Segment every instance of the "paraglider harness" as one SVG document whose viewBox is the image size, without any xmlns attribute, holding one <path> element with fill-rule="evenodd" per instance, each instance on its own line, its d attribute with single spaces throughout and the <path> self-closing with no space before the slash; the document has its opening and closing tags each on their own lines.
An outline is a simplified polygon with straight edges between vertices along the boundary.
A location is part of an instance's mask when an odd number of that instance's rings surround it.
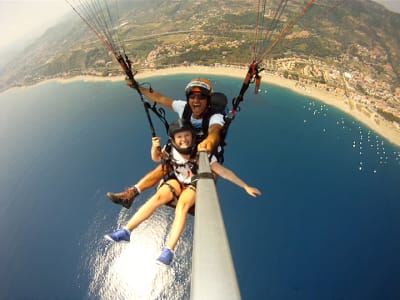
<svg viewBox="0 0 400 300">
<path fill-rule="evenodd" d="M 173 195 L 174 199 L 166 205 L 173 207 L 176 207 L 178 196 L 174 187 L 166 181 L 172 179 L 176 179 L 179 183 L 182 190 L 189 188 L 196 191 L 196 184 L 199 179 L 198 175 L 197 150 L 197 145 L 207 137 L 209 124 L 211 116 L 215 114 L 222 114 L 225 118 L 227 103 L 227 98 L 225 94 L 218 92 L 211 93 L 209 107 L 202 119 L 202 126 L 199 128 L 194 128 L 194 145 L 190 154 L 189 160 L 183 164 L 190 169 L 193 175 L 191 182 L 186 184 L 178 181 L 173 170 L 182 165 L 176 162 L 173 157 L 172 152 L 173 145 L 170 137 L 166 145 L 163 150 L 162 158 L 162 162 L 164 177 L 159 186 L 165 185 L 169 188 Z M 224 160 L 224 150 L 226 133 L 225 126 L 221 132 L 221 138 L 219 144 L 210 156 L 210 158 L 214 155 L 217 159 L 218 162 L 222 164 Z M 190 107 L 187 103 L 182 114 L 182 119 L 190 123 L 192 112 Z M 190 214 L 194 215 L 194 207 L 193 205 L 189 211 Z"/>
<path fill-rule="evenodd" d="M 163 167 L 163 173 L 165 174 L 163 180 L 164 184 L 168 179 L 175 179 L 179 181 L 176 177 L 174 171 L 180 167 L 186 167 L 190 170 L 193 175 L 192 177 L 197 174 L 198 170 L 197 159 L 196 147 L 193 147 L 190 157 L 186 162 L 180 163 L 174 159 L 172 152 L 173 145 L 169 139 L 166 145 L 163 150 L 162 158 L 161 163 Z M 196 186 L 197 180 L 193 180 L 189 183 L 184 183 L 180 182 L 182 190 L 189 187 L 195 190 Z M 177 197 L 176 193 L 177 192 L 173 191 L 174 196 Z"/>
<path fill-rule="evenodd" d="M 194 132 L 194 145 L 190 154 L 190 158 L 186 162 L 182 163 L 177 162 L 174 158 L 172 152 L 173 146 L 172 142 L 170 138 L 162 151 L 162 158 L 161 162 L 164 176 L 160 183 L 158 187 L 159 188 L 164 185 L 168 187 L 172 194 L 173 198 L 167 205 L 173 208 L 175 208 L 177 204 L 179 196 L 176 190 L 167 180 L 175 179 L 179 184 L 182 191 L 188 188 L 196 192 L 197 176 L 198 171 L 197 156 L 197 146 L 196 135 Z M 177 169 L 182 166 L 188 168 L 192 174 L 192 181 L 189 183 L 184 183 L 178 180 L 175 173 Z M 194 205 L 189 209 L 189 213 L 193 215 L 195 210 Z"/>
</svg>

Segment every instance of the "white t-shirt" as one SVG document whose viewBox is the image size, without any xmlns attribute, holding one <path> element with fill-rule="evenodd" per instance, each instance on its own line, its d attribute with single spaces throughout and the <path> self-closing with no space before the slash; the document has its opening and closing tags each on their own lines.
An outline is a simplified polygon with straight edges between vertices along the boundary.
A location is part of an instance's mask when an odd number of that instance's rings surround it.
<svg viewBox="0 0 400 300">
<path fill-rule="evenodd" d="M 172 107 L 173 111 L 177 112 L 179 116 L 179 118 L 183 118 L 182 117 L 187 101 L 181 100 L 174 100 L 172 103 Z M 225 123 L 223 114 L 218 113 L 211 115 L 209 122 L 209 128 L 211 125 L 218 124 L 224 126 Z M 203 135 L 207 135 L 207 133 L 203 133 L 202 130 L 202 123 L 203 119 L 196 119 L 191 116 L 191 122 L 194 128 L 197 129 L 197 132 L 202 134 Z M 213 155 L 210 160 L 210 165 L 218 160 L 217 159 L 214 155 Z M 218 146 L 217 150 L 218 152 L 221 150 L 221 146 Z"/>
<path fill-rule="evenodd" d="M 174 163 L 172 165 L 173 170 L 175 175 L 177 179 L 180 183 L 189 184 L 192 182 L 192 176 L 194 175 L 187 160 L 184 158 L 182 156 L 173 146 L 171 150 L 171 152 Z M 212 154 L 210 161 L 210 165 L 211 165 L 217 161 L 216 157 Z"/>
<path fill-rule="evenodd" d="M 194 175 L 188 163 L 188 160 L 184 159 L 180 153 L 174 148 L 172 146 L 172 152 L 171 152 L 174 163 L 172 165 L 174 173 L 178 181 L 181 183 L 189 184 L 192 180 L 192 176 Z"/>
<path fill-rule="evenodd" d="M 187 101 L 179 100 L 174 100 L 172 103 L 172 109 L 179 114 L 179 118 L 182 118 L 185 106 L 187 103 Z M 222 114 L 216 113 L 218 114 L 214 114 L 210 117 L 209 124 L 209 128 L 211 125 L 218 124 L 224 127 L 224 117 Z M 191 118 L 191 122 L 193 126 L 197 129 L 202 127 L 202 119 L 194 119 L 192 115 Z"/>
</svg>

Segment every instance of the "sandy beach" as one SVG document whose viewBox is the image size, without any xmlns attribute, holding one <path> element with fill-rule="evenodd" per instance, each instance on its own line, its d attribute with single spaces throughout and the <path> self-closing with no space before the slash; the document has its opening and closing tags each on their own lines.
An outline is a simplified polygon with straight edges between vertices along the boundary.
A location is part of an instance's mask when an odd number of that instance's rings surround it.
<svg viewBox="0 0 400 300">
<path fill-rule="evenodd" d="M 262 83 L 276 85 L 290 89 L 295 92 L 320 101 L 328 105 L 333 106 L 352 116 L 356 119 L 394 144 L 400 147 L 400 129 L 396 128 L 394 124 L 385 120 L 380 116 L 365 107 L 356 104 L 353 100 L 318 88 L 313 86 L 300 86 L 297 81 L 291 80 L 275 75 L 269 73 L 267 74 L 262 74 Z M 230 67 L 220 66 L 216 67 L 204 66 L 182 66 L 170 68 L 153 70 L 145 70 L 139 71 L 136 77 L 139 80 L 155 76 L 167 76 L 177 74 L 216 75 L 226 76 L 244 79 L 247 72 L 247 67 L 240 68 L 238 67 Z M 124 76 L 107 77 L 87 76 L 79 76 L 67 79 L 57 78 L 38 83 L 41 84 L 48 82 L 55 81 L 65 83 L 77 81 L 109 81 L 116 82 L 124 80 Z"/>
<path fill-rule="evenodd" d="M 343 96 L 337 95 L 312 86 L 300 86 L 297 81 L 291 80 L 280 76 L 269 74 L 261 74 L 263 83 L 276 85 L 290 89 L 293 91 L 335 107 L 350 115 L 371 129 L 384 137 L 394 144 L 400 147 L 400 129 L 396 128 L 394 124 L 385 120 L 380 116 L 366 108 L 357 106 L 355 102 Z M 247 72 L 247 67 L 240 68 L 238 67 L 219 67 L 197 66 L 189 67 L 177 67 L 166 69 L 147 71 L 138 74 L 136 79 L 147 78 L 153 76 L 167 76 L 173 74 L 199 74 L 210 75 L 208 74 L 234 77 L 244 79 Z"/>
</svg>

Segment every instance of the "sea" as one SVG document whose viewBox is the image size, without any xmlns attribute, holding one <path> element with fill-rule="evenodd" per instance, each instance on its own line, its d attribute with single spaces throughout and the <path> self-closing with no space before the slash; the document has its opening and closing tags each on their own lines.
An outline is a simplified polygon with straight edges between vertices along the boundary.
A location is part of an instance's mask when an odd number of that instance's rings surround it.
<svg viewBox="0 0 400 300">
<path fill-rule="evenodd" d="M 109 191 L 118 192 L 135 183 L 156 165 L 150 158 L 151 132 L 142 103 L 137 93 L 122 82 L 76 82 L 66 83 L 50 82 L 31 87 L 9 90 L 0 94 L 0 299 L 190 299 L 193 217 L 189 216 L 185 231 L 177 247 L 174 260 L 170 268 L 154 263 L 165 242 L 175 213 L 170 207 L 162 207 L 133 232 L 131 243 L 117 244 L 104 240 L 104 235 L 122 226 L 154 192 L 153 188 L 142 193 L 129 210 L 111 203 L 104 195 Z M 288 89 L 263 83 L 259 94 L 248 91 L 229 130 L 224 164 L 250 185 L 263 191 L 260 197 L 252 198 L 240 188 L 222 179 L 217 181 L 217 189 L 242 298 L 251 300 L 268 299 L 400 299 L 400 148 L 346 114 L 313 98 L 298 94 Z M 142 82 L 174 98 L 183 98 L 186 83 L 198 74 L 151 77 Z M 224 92 L 231 100 L 239 93 L 242 79 L 208 75 L 216 91 Z M 166 142 L 165 130 L 157 118 L 153 118 L 157 134 Z M 165 111 L 168 121 L 176 119 L 175 113 Z"/>
</svg>

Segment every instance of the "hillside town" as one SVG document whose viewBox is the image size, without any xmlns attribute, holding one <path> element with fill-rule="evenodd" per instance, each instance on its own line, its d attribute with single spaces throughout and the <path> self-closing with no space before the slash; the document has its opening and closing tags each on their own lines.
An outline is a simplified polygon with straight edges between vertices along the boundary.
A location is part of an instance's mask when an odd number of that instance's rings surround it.
<svg viewBox="0 0 400 300">
<path fill-rule="evenodd" d="M 265 72 L 286 78 L 295 81 L 297 87 L 306 91 L 312 87 L 343 97 L 344 101 L 352 101 L 357 109 L 369 116 L 375 115 L 377 119 L 382 118 L 392 122 L 400 131 L 400 86 L 393 91 L 387 82 L 374 79 L 372 74 L 353 68 L 346 68 L 345 58 L 339 58 L 336 62 L 329 64 L 321 59 L 308 57 L 289 57 L 278 59 L 269 59 L 263 65 Z M 94 66 L 84 71 L 78 69 L 74 69 L 52 76 L 25 77 L 18 85 L 27 85 L 54 78 L 68 78 L 85 75 L 103 77 L 121 76 L 122 74 L 117 64 L 111 58 L 108 60 L 97 60 Z M 156 62 L 168 57 L 180 55 L 180 51 L 190 52 L 191 47 L 206 47 L 209 52 L 211 48 L 219 50 L 222 45 L 214 44 L 200 46 L 195 43 L 188 48 L 176 46 L 172 50 L 170 46 L 160 47 L 150 52 L 144 62 L 140 62 L 142 70 L 152 70 L 163 68 L 175 67 L 175 64 L 158 66 Z M 225 66 L 246 69 L 247 64 L 227 64 L 215 63 L 210 65 L 216 67 Z M 223 47 L 239 47 L 240 41 L 234 41 Z M 186 61 L 182 65 L 187 66 L 199 64 Z M 221 52 L 221 59 L 227 53 Z"/>
<path fill-rule="evenodd" d="M 297 81 L 298 86 L 307 90 L 311 86 L 321 89 L 350 100 L 354 101 L 358 109 L 363 111 L 367 114 L 375 114 L 380 115 L 386 119 L 392 116 L 392 120 L 396 126 L 400 129 L 400 86 L 391 92 L 391 86 L 386 82 L 374 79 L 370 74 L 366 74 L 357 69 L 347 70 L 343 66 L 344 71 L 340 70 L 334 65 L 329 65 L 322 61 L 314 58 L 303 59 L 301 58 L 286 58 L 274 61 L 270 61 L 267 65 L 267 70 Z M 362 91 L 359 90 L 362 86 Z"/>
</svg>

